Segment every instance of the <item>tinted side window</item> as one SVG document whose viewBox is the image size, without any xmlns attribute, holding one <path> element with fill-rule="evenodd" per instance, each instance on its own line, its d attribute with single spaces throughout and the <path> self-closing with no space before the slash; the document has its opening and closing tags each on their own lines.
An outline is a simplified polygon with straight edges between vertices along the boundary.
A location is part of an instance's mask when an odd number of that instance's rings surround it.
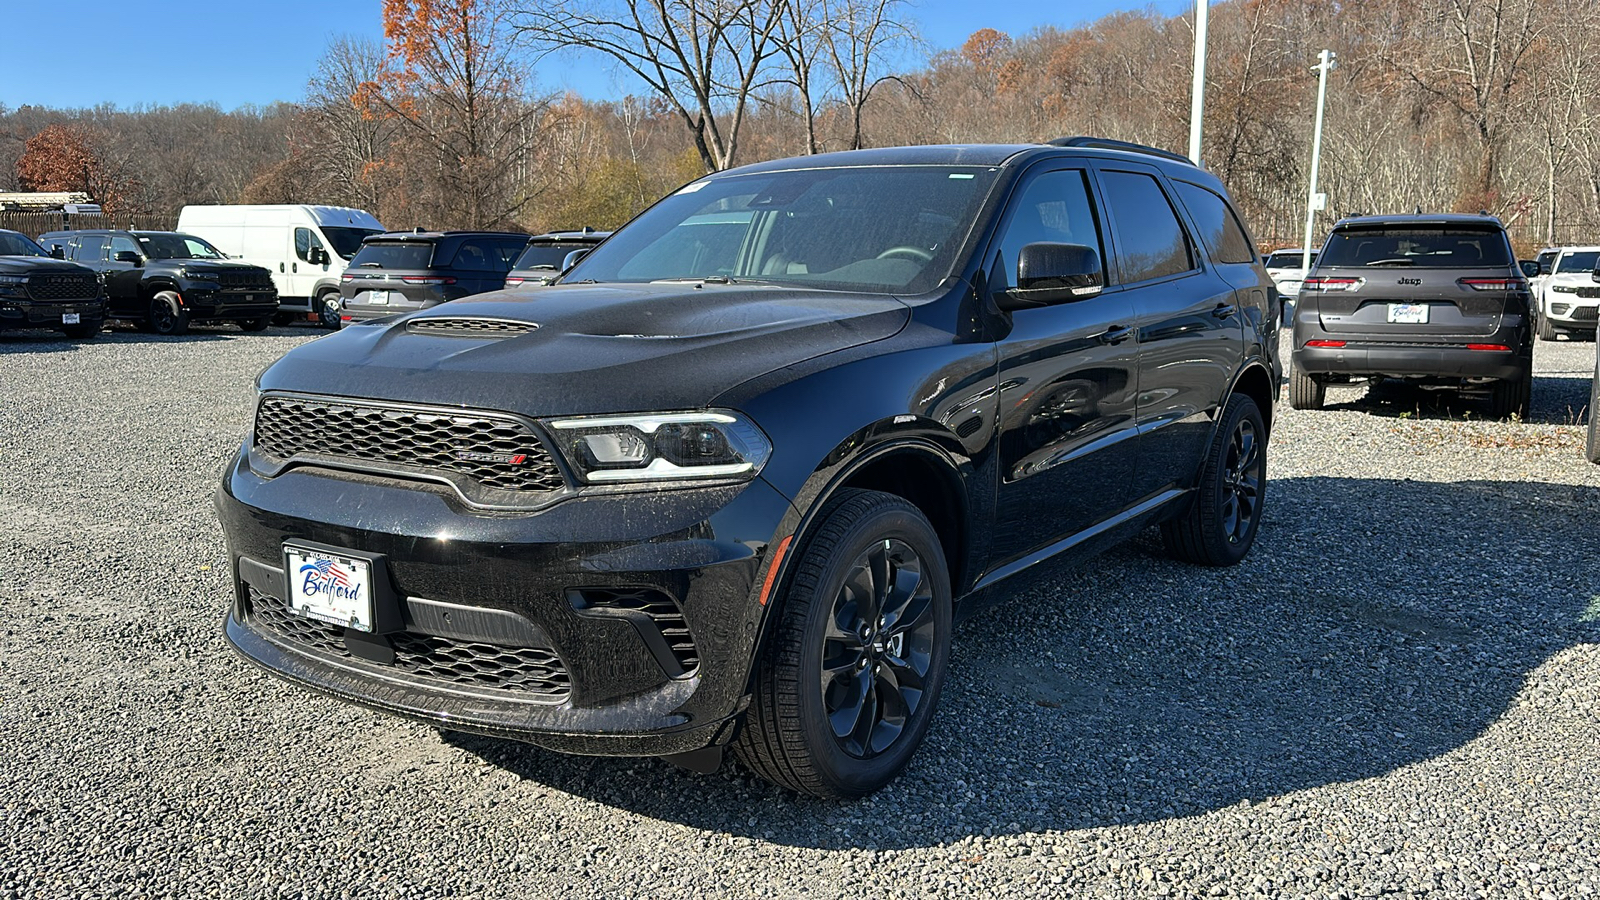
<svg viewBox="0 0 1600 900">
<path fill-rule="evenodd" d="M 1132 283 L 1179 274 L 1191 270 L 1194 266 L 1187 237 L 1170 202 L 1154 177 L 1140 173 L 1105 171 L 1101 177 L 1106 202 L 1111 212 L 1116 238 L 1119 268 L 1124 283 Z"/>
<path fill-rule="evenodd" d="M 1218 263 L 1252 263 L 1255 259 L 1254 251 L 1241 225 L 1223 198 L 1206 188 L 1175 180 L 1174 185 L 1200 232 L 1200 236 L 1213 260 Z"/>
<path fill-rule="evenodd" d="M 143 256 L 137 244 L 130 238 L 124 235 L 112 235 L 110 241 L 110 252 L 113 259 L 117 253 L 128 251 Z"/>
<path fill-rule="evenodd" d="M 310 229 L 297 227 L 294 232 L 296 256 L 302 261 L 310 261 L 309 253 L 312 248 L 323 248 L 322 242 Z"/>
<path fill-rule="evenodd" d="M 995 285 L 996 289 L 1010 289 L 1016 286 L 1018 256 L 1023 246 L 1041 242 L 1078 244 L 1093 248 L 1104 259 L 1103 247 L 1084 172 L 1080 170 L 1063 170 L 1044 173 L 1032 179 L 1012 202 L 1000 239 L 1000 255 L 996 271 L 1004 273 L 1004 283 Z"/>
<path fill-rule="evenodd" d="M 501 272 L 508 272 L 512 267 L 526 245 L 526 241 L 521 239 L 498 239 L 492 243 L 493 253 L 491 257 L 491 261 L 495 270 Z"/>
<path fill-rule="evenodd" d="M 76 261 L 101 261 L 108 258 L 106 252 L 108 237 L 104 235 L 83 235 L 73 242 L 76 248 L 72 258 Z"/>
<path fill-rule="evenodd" d="M 465 239 L 459 246 L 451 266 L 456 269 L 466 271 L 492 271 L 496 269 L 495 262 L 498 258 L 490 242 L 480 239 Z"/>
</svg>

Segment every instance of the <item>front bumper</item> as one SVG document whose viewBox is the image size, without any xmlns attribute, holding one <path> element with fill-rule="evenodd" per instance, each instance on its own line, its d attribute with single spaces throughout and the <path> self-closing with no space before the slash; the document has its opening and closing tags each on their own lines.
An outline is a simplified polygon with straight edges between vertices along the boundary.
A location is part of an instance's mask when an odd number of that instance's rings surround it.
<svg viewBox="0 0 1600 900">
<path fill-rule="evenodd" d="M 1547 302 L 1543 313 L 1550 323 L 1565 330 L 1580 330 L 1595 331 L 1600 319 L 1600 299 L 1580 298 L 1571 294 L 1557 294 Z"/>
<path fill-rule="evenodd" d="M 513 738 L 567 753 L 646 757 L 684 753 L 725 742 L 748 700 L 746 685 L 765 609 L 757 602 L 767 547 L 791 506 L 759 478 L 747 485 L 567 499 L 530 515 L 473 515 L 444 492 L 393 480 L 304 467 L 267 479 L 253 472 L 242 454 L 233 463 L 216 498 L 229 549 L 235 592 L 226 623 L 227 639 L 242 654 L 275 675 L 336 698 L 448 728 Z M 385 636 L 376 639 L 282 615 L 257 604 L 283 600 L 288 587 L 281 546 L 286 539 L 306 540 L 374 555 L 393 587 L 394 614 Z M 636 594 L 667 602 L 665 620 L 593 599 Z M 482 673 L 516 668 L 529 657 L 540 680 L 532 690 Z M 684 635 L 669 635 L 680 656 L 664 658 L 661 637 L 681 623 L 694 653 L 692 668 L 678 667 Z"/>
<path fill-rule="evenodd" d="M 245 320 L 269 317 L 278 311 L 279 305 L 275 290 L 270 288 L 217 290 L 191 287 L 179 293 L 192 320 Z"/>
<path fill-rule="evenodd" d="M 63 327 L 63 314 L 78 314 L 80 323 L 85 325 L 103 321 L 105 314 L 105 303 L 103 299 L 94 299 L 77 301 L 43 302 L 0 297 L 0 329 L 59 329 Z"/>
</svg>

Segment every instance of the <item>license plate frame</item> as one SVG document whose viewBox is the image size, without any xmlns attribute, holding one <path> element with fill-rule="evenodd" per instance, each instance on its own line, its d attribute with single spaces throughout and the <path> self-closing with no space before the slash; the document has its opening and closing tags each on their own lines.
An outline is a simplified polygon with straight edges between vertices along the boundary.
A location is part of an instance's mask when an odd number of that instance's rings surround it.
<svg viewBox="0 0 1600 900">
<path fill-rule="evenodd" d="M 1387 308 L 1387 323 L 1392 324 L 1401 324 L 1424 325 L 1429 323 L 1429 305 L 1425 303 L 1406 303 L 1390 302 Z"/>
<path fill-rule="evenodd" d="M 386 289 L 381 290 L 371 290 L 367 292 L 366 302 L 372 305 L 388 305 L 390 301 L 390 291 Z"/>
<path fill-rule="evenodd" d="M 76 325 L 81 324 L 81 313 L 62 313 L 62 325 Z"/>
<path fill-rule="evenodd" d="M 374 560 L 360 555 L 290 541 L 282 545 L 288 585 L 288 608 L 297 616 L 368 633 L 375 631 Z"/>
</svg>

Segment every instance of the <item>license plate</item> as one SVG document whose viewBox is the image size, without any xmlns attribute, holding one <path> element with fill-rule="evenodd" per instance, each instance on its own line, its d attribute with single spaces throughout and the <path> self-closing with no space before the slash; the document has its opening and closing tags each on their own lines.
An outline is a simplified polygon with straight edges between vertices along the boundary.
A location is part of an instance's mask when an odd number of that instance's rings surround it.
<svg viewBox="0 0 1600 900">
<path fill-rule="evenodd" d="M 1388 307 L 1387 322 L 1395 324 L 1426 324 L 1429 320 L 1429 307 L 1425 304 L 1390 303 Z"/>
<path fill-rule="evenodd" d="M 366 560 L 289 544 L 284 544 L 284 551 L 290 588 L 290 607 L 297 615 L 369 633 L 373 628 L 371 562 Z"/>
<path fill-rule="evenodd" d="M 374 290 L 368 292 L 367 303 L 378 305 L 386 305 L 389 303 L 390 293 L 388 290 Z"/>
<path fill-rule="evenodd" d="M 73 325 L 80 324 L 80 314 L 76 313 L 64 313 L 62 316 L 62 323 L 66 325 Z"/>
<path fill-rule="evenodd" d="M 243 301 L 247 303 L 255 301 L 255 295 L 251 294 L 244 294 Z"/>
</svg>

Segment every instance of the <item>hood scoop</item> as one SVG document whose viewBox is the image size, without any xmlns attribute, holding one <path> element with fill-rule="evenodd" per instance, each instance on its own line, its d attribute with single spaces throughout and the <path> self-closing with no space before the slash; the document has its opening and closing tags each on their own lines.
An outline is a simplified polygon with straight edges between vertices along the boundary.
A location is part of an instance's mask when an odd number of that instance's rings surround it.
<svg viewBox="0 0 1600 900">
<path fill-rule="evenodd" d="M 504 319 L 465 317 L 428 317 L 413 319 L 407 322 L 407 331 L 414 334 L 450 337 L 460 337 L 484 339 L 502 339 L 529 333 L 539 327 L 536 323 Z"/>
</svg>

